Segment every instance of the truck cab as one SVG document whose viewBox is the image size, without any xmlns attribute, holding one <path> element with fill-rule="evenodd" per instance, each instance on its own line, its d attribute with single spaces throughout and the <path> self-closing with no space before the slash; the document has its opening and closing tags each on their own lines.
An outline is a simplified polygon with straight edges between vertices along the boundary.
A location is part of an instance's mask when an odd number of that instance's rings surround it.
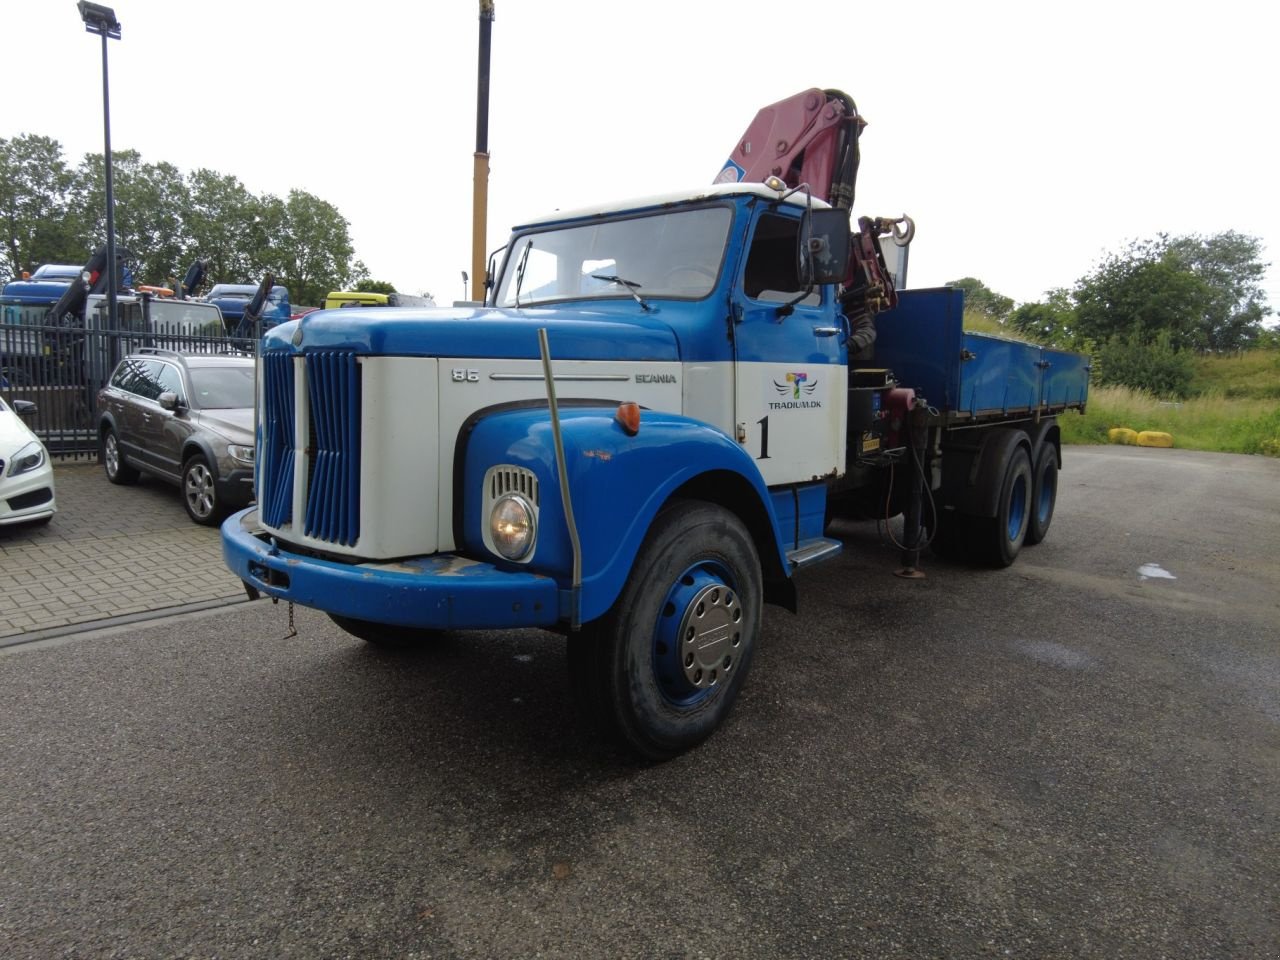
<svg viewBox="0 0 1280 960">
<path fill-rule="evenodd" d="M 236 333 L 244 316 L 245 309 L 258 290 L 257 285 L 220 283 L 214 285 L 203 299 L 220 310 L 228 333 Z M 270 290 L 263 308 L 261 318 L 264 330 L 289 319 L 291 313 L 290 296 L 287 287 L 275 284 Z"/>
</svg>

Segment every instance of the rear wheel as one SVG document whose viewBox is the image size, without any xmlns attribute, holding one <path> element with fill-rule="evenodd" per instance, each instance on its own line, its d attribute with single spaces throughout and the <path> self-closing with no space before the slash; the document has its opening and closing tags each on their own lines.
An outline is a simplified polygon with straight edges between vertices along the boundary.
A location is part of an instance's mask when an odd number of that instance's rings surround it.
<svg viewBox="0 0 1280 960">
<path fill-rule="evenodd" d="M 1051 524 L 1056 504 L 1058 469 L 1058 461 L 1057 452 L 1053 444 L 1045 442 L 1041 446 L 1034 469 L 1032 502 L 1025 544 L 1034 545 L 1044 540 Z"/>
<path fill-rule="evenodd" d="M 372 645 L 382 649 L 401 651 L 409 651 L 423 646 L 438 635 L 438 631 L 426 629 L 386 624 L 332 614 L 328 614 L 329 618 L 344 631 Z"/>
<path fill-rule="evenodd" d="M 987 562 L 996 567 L 1007 567 L 1015 560 L 1027 536 L 1030 520 L 1033 485 L 1030 460 L 1025 448 L 1019 447 L 1014 451 L 1007 464 L 1001 487 L 995 517 L 981 519 L 981 546 Z"/>
<path fill-rule="evenodd" d="M 102 437 L 102 460 L 105 472 L 109 481 L 114 484 L 131 484 L 137 481 L 140 472 L 127 464 L 124 460 L 116 434 L 113 429 L 107 428 Z"/>
<path fill-rule="evenodd" d="M 739 519 L 723 508 L 702 502 L 681 502 L 665 509 L 655 521 L 636 558 L 631 575 L 609 613 L 572 637 L 569 649 L 571 676 L 577 696 L 593 715 L 635 751 L 651 759 L 668 759 L 706 739 L 726 718 L 746 676 L 760 628 L 763 589 L 760 563 L 752 539 Z"/>
</svg>

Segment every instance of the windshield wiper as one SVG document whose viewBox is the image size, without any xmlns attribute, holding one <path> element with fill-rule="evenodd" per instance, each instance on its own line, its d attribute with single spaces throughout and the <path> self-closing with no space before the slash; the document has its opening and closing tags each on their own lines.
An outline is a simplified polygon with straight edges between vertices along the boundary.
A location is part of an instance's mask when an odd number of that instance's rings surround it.
<svg viewBox="0 0 1280 960">
<path fill-rule="evenodd" d="M 646 311 L 650 311 L 652 308 L 636 291 L 641 288 L 641 284 L 623 278 L 617 275 L 607 275 L 591 274 L 592 278 L 620 285 L 627 289 L 630 294 L 642 307 Z"/>
<path fill-rule="evenodd" d="M 518 310 L 520 307 L 520 294 L 523 281 L 529 253 L 532 248 L 532 241 L 528 241 L 522 253 L 517 269 L 516 275 L 515 306 Z"/>
</svg>

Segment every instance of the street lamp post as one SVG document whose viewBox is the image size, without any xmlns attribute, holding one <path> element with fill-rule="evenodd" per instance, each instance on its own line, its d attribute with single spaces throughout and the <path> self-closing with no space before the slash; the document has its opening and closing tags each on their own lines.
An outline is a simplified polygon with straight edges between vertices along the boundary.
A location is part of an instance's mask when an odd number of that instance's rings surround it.
<svg viewBox="0 0 1280 960">
<path fill-rule="evenodd" d="M 108 68 L 107 40 L 121 38 L 121 26 L 112 8 L 83 0 L 79 0 L 77 7 L 88 32 L 100 35 L 102 39 L 102 54 L 106 219 L 106 268 L 108 275 L 107 289 L 108 329 L 118 329 L 117 318 L 117 289 L 118 273 L 116 259 L 111 141 L 110 134 Z"/>
<path fill-rule="evenodd" d="M 477 127 L 473 174 L 473 208 L 472 289 L 480 288 L 482 300 L 487 299 L 487 284 L 481 279 L 486 277 L 485 251 L 487 227 L 487 199 L 489 171 L 488 130 L 491 30 L 494 17 L 494 0 L 479 0 L 479 45 L 477 99 Z"/>
</svg>

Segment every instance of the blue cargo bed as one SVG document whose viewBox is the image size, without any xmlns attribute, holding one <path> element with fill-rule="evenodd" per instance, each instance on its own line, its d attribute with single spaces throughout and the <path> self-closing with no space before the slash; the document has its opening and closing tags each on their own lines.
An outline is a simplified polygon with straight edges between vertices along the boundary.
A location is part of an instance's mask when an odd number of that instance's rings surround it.
<svg viewBox="0 0 1280 960">
<path fill-rule="evenodd" d="M 1066 409 L 1085 409 L 1089 378 L 1089 356 L 1043 347 L 1010 338 L 963 331 L 963 290 L 945 287 L 900 292 L 899 307 L 877 316 L 874 366 L 889 368 L 901 386 L 913 388 L 948 422 L 968 421 L 979 422 L 1053 414 Z"/>
</svg>

